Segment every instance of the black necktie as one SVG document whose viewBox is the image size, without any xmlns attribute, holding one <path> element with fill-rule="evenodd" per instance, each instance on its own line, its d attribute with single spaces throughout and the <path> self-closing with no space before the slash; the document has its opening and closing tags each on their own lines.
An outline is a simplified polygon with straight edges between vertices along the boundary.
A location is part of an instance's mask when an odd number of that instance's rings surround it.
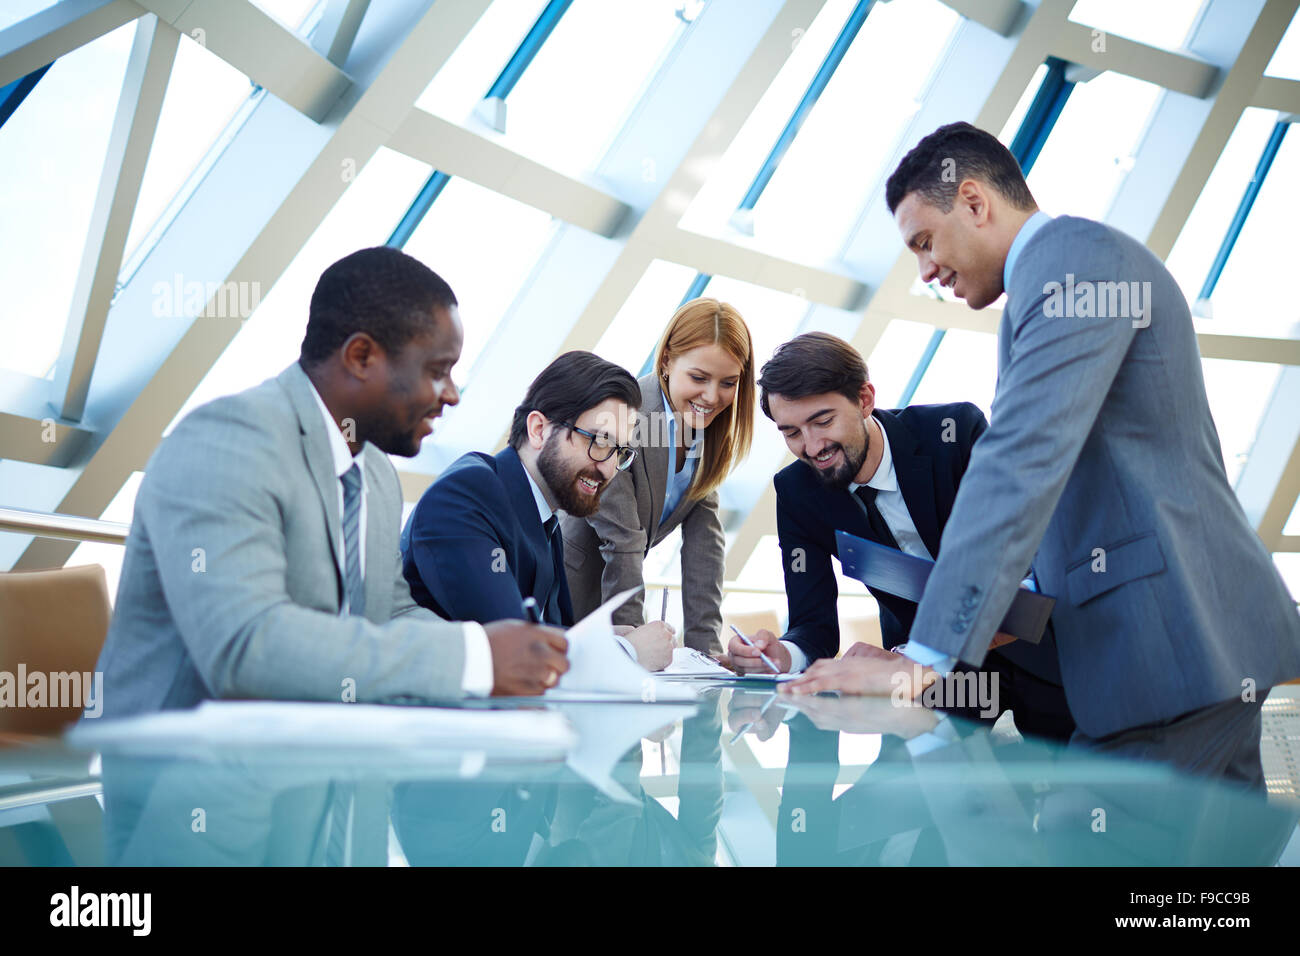
<svg viewBox="0 0 1300 956">
<path fill-rule="evenodd" d="M 544 524 L 550 547 L 553 578 L 547 595 L 543 604 L 543 617 L 548 623 L 561 624 L 558 603 L 559 588 L 564 558 L 563 539 L 558 522 L 558 517 L 553 514 Z"/>
<path fill-rule="evenodd" d="M 853 492 L 862 505 L 872 532 L 878 542 L 897 550 L 901 550 L 888 525 L 881 514 L 875 502 L 877 490 L 867 485 L 862 485 Z"/>
</svg>

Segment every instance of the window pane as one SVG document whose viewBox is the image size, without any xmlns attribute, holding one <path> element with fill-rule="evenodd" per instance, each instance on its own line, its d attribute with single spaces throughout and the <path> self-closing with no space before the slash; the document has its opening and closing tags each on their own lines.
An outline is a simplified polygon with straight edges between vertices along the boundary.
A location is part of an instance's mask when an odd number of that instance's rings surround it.
<svg viewBox="0 0 1300 956">
<path fill-rule="evenodd" d="M 893 156 L 902 132 L 920 107 L 920 98 L 961 17 L 938 0 L 908 0 L 875 6 L 757 203 L 754 212 L 754 237 L 765 246 L 808 262 L 836 258 L 849 237 L 869 196 L 882 186 L 885 162 Z"/>
<path fill-rule="evenodd" d="M 514 0 L 491 4 L 417 100 L 417 107 L 458 123 L 464 122 L 482 99 L 546 5 L 547 0 Z"/>
<path fill-rule="evenodd" d="M 792 38 L 792 49 L 784 64 L 720 159 L 681 221 L 682 227 L 705 233 L 715 233 L 721 230 L 737 207 L 829 51 L 855 5 L 854 0 L 828 0 L 805 31 Z"/>
<path fill-rule="evenodd" d="M 1297 337 L 1300 332 L 1300 298 L 1277 271 L 1283 260 L 1289 257 L 1285 250 L 1296 250 L 1295 221 L 1300 208 L 1294 188 L 1300 173 L 1300 132 L 1293 125 L 1287 133 L 1258 194 L 1211 297 L 1216 326 L 1221 324 L 1237 332 L 1251 331 L 1283 337 Z"/>
<path fill-rule="evenodd" d="M 1292 511 L 1283 529 L 1283 534 L 1293 536 L 1300 535 L 1300 500 L 1298 500 Z"/>
<path fill-rule="evenodd" d="M 555 227 L 552 218 L 544 212 L 461 179 L 451 179 L 403 249 L 426 264 L 449 283 L 457 297 L 464 328 L 464 341 L 461 358 L 454 371 L 454 379 L 461 388 L 471 379 L 472 367 L 535 265 Z"/>
<path fill-rule="evenodd" d="M 913 404 L 931 404 L 961 402 L 970 402 L 981 408 L 987 418 L 991 416 L 991 406 L 997 379 L 997 340 L 994 334 L 958 329 L 948 329 L 913 398 Z"/>
<path fill-rule="evenodd" d="M 58 0 L 7 0 L 0 10 L 0 31 L 55 5 Z"/>
<path fill-rule="evenodd" d="M 936 329 L 928 324 L 896 319 L 890 322 L 868 359 L 869 377 L 876 390 L 876 406 L 883 408 L 897 407 L 904 390 Z"/>
<path fill-rule="evenodd" d="M 1182 47 L 1204 4 L 1202 0 L 1143 0 L 1139 4 L 1128 0 L 1077 0 L 1069 16 L 1071 21 L 1164 49 L 1175 50 Z"/>
<path fill-rule="evenodd" d="M 1257 164 L 1274 126 L 1276 113 L 1266 110 L 1250 108 L 1244 111 L 1222 152 L 1168 258 L 1167 266 L 1178 281 L 1189 302 L 1195 302 L 1247 187 L 1254 175 Z"/>
<path fill-rule="evenodd" d="M 124 263 L 131 259 L 140 243 L 231 121 L 239 107 L 247 102 L 254 89 L 248 78 L 193 40 L 182 37 L 168 84 L 154 140 L 146 167 L 125 248 Z"/>
<path fill-rule="evenodd" d="M 1115 73 L 1104 73 L 1089 81 L 1075 86 L 1027 179 L 1040 207 L 1052 216 L 1072 215 L 1099 220 L 1104 219 L 1121 184 L 1130 169 L 1150 115 L 1162 91 L 1154 85 Z"/>
<path fill-rule="evenodd" d="M 579 174 L 595 168 L 667 52 L 685 26 L 677 14 L 678 0 L 625 0 L 615 4 L 604 0 L 576 0 L 561 20 L 509 96 L 505 141 L 509 146 L 558 169 Z"/>
<path fill-rule="evenodd" d="M 651 353 L 694 278 L 697 272 L 685 266 L 662 260 L 653 260 L 593 349 L 596 354 L 627 369 L 637 376 Z"/>
<path fill-rule="evenodd" d="M 1202 367 L 1211 410 L 1219 436 L 1227 475 L 1230 483 L 1234 484 L 1253 446 L 1260 421 L 1277 382 L 1280 366 L 1262 363 L 1215 359 L 1202 359 Z"/>
<path fill-rule="evenodd" d="M 135 28 L 131 22 L 58 59 L 0 130 L 0 236 L 0 280 L 6 291 L 4 307 L 0 308 L 0 333 L 6 341 L 23 343 L 20 348 L 0 348 L 0 366 L 42 378 L 50 372 L 58 356 L 76 283 Z"/>
<path fill-rule="evenodd" d="M 306 327 L 311 294 L 321 273 L 336 260 L 359 249 L 383 244 L 430 173 L 429 166 L 382 147 L 368 162 L 270 290 L 260 290 L 260 304 L 178 413 L 167 431 L 191 409 L 217 397 L 241 391 L 274 376 L 297 359 Z"/>
</svg>

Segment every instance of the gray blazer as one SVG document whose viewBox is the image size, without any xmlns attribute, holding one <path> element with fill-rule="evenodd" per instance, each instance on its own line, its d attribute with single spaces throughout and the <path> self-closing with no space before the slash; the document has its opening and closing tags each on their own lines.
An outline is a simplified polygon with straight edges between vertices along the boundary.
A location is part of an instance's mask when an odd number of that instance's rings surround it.
<svg viewBox="0 0 1300 956">
<path fill-rule="evenodd" d="M 343 575 L 336 558 L 340 529 L 337 485 L 323 419 L 305 372 L 295 363 L 275 378 L 242 393 L 216 400 L 191 412 L 160 445 L 149 462 L 137 497 L 114 613 L 98 667 L 103 673 L 106 717 L 193 706 L 207 698 L 343 699 L 346 679 L 353 679 L 357 701 L 377 701 L 397 697 L 460 698 L 464 660 L 463 625 L 450 623 L 415 605 L 402 574 L 398 541 L 402 502 L 395 470 L 384 454 L 367 444 L 362 452 L 367 490 L 365 616 L 339 617 Z"/>
<path fill-rule="evenodd" d="M 1161 261 L 1139 242 L 1101 223 L 1063 216 L 1046 225 L 1026 244 L 1013 273 L 999 331 L 999 374 L 989 429 L 976 444 L 912 629 L 913 639 L 977 665 L 1031 561 L 1043 591 L 1058 597 L 1052 618 L 1069 707 L 1080 729 L 1094 738 L 1161 721 L 1300 676 L 1300 618 L 1276 569 L 1228 483 L 1203 381 L 1201 360 L 1185 296 Z M 1062 297 L 1052 282 L 1079 295 L 1087 283 L 1149 283 L 1150 299 L 1143 317 L 1051 317 Z M 1116 288 L 1096 285 L 1114 316 L 1120 303 Z"/>
<path fill-rule="evenodd" d="M 652 372 L 639 380 L 643 398 L 631 441 L 639 452 L 627 471 L 618 475 L 604 491 L 598 512 L 585 520 L 565 515 L 562 526 L 567 577 L 575 615 L 579 620 L 613 595 L 643 583 L 643 562 L 647 552 L 680 525 L 682 529 L 681 572 L 686 645 L 702 651 L 720 653 L 721 604 L 724 575 L 725 538 L 719 515 L 716 491 L 695 502 L 685 496 L 665 522 L 660 523 L 668 481 L 667 428 L 660 385 Z M 638 593 L 614 612 L 614 623 L 636 626 L 644 623 L 644 593 Z"/>
</svg>

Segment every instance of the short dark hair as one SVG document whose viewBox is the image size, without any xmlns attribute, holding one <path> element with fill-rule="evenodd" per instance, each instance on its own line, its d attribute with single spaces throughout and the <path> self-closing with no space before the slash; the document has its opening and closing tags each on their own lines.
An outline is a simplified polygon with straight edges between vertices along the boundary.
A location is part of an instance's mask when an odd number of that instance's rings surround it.
<svg viewBox="0 0 1300 956">
<path fill-rule="evenodd" d="M 761 409 L 767 417 L 773 418 L 769 406 L 769 395 L 777 395 L 785 399 L 796 399 L 818 394 L 839 393 L 856 404 L 863 384 L 869 381 L 867 365 L 858 351 L 846 341 L 828 333 L 812 332 L 802 334 L 778 346 L 771 357 L 762 367 L 759 379 Z"/>
<path fill-rule="evenodd" d="M 925 137 L 904 157 L 886 183 L 886 202 L 892 215 L 907 195 L 916 191 L 924 201 L 946 213 L 952 210 L 960 183 L 967 179 L 975 179 L 992 187 L 1016 208 L 1026 210 L 1035 208 L 1036 204 L 1017 160 L 995 136 L 966 122 L 956 122 L 941 127 Z"/>
<path fill-rule="evenodd" d="M 306 366 L 316 365 L 334 353 L 356 332 L 365 332 L 391 355 L 395 355 L 413 338 L 429 329 L 435 309 L 448 309 L 459 304 L 448 284 L 420 261 L 394 248 L 376 247 L 357 251 L 335 262 L 321 274 L 311 298 L 307 328 L 300 350 L 300 361 Z"/>
<path fill-rule="evenodd" d="M 551 421 L 572 423 L 584 412 L 612 397 L 635 409 L 641 405 L 641 391 L 636 379 L 625 369 L 590 352 L 570 350 L 551 362 L 531 383 L 521 404 L 515 409 L 509 439 L 510 445 L 517 449 L 523 444 L 527 431 L 527 417 L 533 411 L 538 411 Z"/>
</svg>

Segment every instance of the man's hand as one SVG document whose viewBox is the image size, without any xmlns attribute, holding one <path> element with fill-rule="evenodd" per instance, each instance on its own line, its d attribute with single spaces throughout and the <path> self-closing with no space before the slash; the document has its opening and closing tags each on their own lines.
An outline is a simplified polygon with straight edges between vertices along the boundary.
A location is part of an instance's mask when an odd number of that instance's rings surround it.
<svg viewBox="0 0 1300 956">
<path fill-rule="evenodd" d="M 755 647 L 748 646 L 738 636 L 733 636 L 729 642 L 727 650 L 731 668 L 738 674 L 761 673 L 772 673 L 771 669 L 762 659 L 760 652 L 766 655 L 778 668 L 781 673 L 790 672 L 791 658 L 788 650 L 769 630 L 761 629 L 749 638 Z"/>
<path fill-rule="evenodd" d="M 810 694 L 827 691 L 874 696 L 892 696 L 899 687 L 907 699 L 914 699 L 939 676 L 937 672 L 900 655 L 884 651 L 885 657 L 865 654 L 839 660 L 825 659 L 814 662 L 799 678 L 782 685 L 781 691 L 796 694 Z"/>
<path fill-rule="evenodd" d="M 517 620 L 504 620 L 485 625 L 492 658 L 494 683 L 492 691 L 493 696 L 531 696 L 540 694 L 557 683 L 560 676 L 568 670 L 567 651 L 568 644 L 563 631 L 553 627 L 525 623 Z"/>
<path fill-rule="evenodd" d="M 675 640 L 675 632 L 672 626 L 662 621 L 654 621 L 633 629 L 623 637 L 630 642 L 636 651 L 638 663 L 649 671 L 659 671 L 671 663 Z"/>
<path fill-rule="evenodd" d="M 789 704 L 781 705 L 773 701 L 771 693 L 756 693 L 737 689 L 733 693 L 728 706 L 728 728 L 736 734 L 749 727 L 747 732 L 756 735 L 760 741 L 766 741 L 773 737 L 781 725 L 783 715 Z"/>
<path fill-rule="evenodd" d="M 858 642 L 842 655 L 841 659 L 860 658 L 871 658 L 898 662 L 898 655 L 881 647 L 863 642 Z"/>
</svg>

